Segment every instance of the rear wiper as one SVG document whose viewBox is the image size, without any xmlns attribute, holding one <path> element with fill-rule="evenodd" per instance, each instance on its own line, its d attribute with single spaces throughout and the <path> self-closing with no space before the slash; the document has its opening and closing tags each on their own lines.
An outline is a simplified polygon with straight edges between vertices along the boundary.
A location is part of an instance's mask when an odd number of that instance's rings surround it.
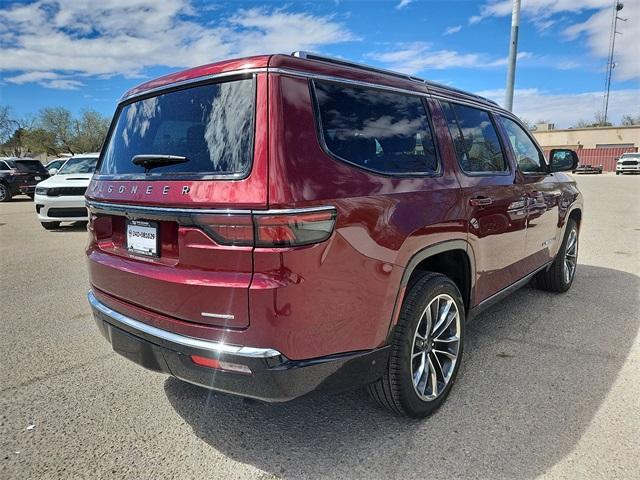
<svg viewBox="0 0 640 480">
<path fill-rule="evenodd" d="M 145 168 L 145 173 L 149 171 L 150 169 L 163 166 L 185 163 L 190 160 L 186 157 L 182 156 L 151 154 L 145 154 L 141 155 L 135 155 L 132 159 L 132 163 L 135 165 L 141 166 Z"/>
</svg>

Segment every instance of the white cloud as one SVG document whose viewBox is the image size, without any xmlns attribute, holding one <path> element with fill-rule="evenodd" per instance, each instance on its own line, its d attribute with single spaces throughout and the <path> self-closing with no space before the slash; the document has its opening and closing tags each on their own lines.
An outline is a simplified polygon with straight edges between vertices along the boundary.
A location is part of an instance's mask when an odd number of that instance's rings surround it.
<svg viewBox="0 0 640 480">
<path fill-rule="evenodd" d="M 409 5 L 414 0 L 400 0 L 400 2 L 396 5 L 396 9 L 401 9 Z"/>
<path fill-rule="evenodd" d="M 597 111 L 601 110 L 603 96 L 602 92 L 590 92 L 578 94 L 556 94 L 534 89 L 516 89 L 514 96 L 514 113 L 521 117 L 533 122 L 544 120 L 555 123 L 557 127 L 564 128 L 572 126 L 580 120 L 593 120 Z M 640 89 L 624 89 L 620 90 L 612 90 L 609 105 L 609 118 L 614 124 L 619 122 L 623 115 L 629 114 L 636 115 L 640 114 L 640 106 L 637 101 L 640 96 Z M 478 94 L 496 101 L 500 104 L 504 103 L 505 89 L 496 89 L 477 92 Z"/>
<path fill-rule="evenodd" d="M 462 25 L 457 25 L 455 26 L 451 26 L 445 29 L 444 33 L 442 34 L 445 36 L 451 35 L 457 33 L 462 30 Z"/>
<path fill-rule="evenodd" d="M 425 70 L 443 70 L 453 68 L 492 68 L 504 66 L 507 62 L 507 58 L 493 58 L 483 53 L 462 53 L 452 50 L 435 50 L 431 44 L 422 42 L 396 44 L 393 50 L 382 52 L 374 52 L 366 56 L 384 64 L 387 68 L 404 73 L 415 74 Z M 532 58 L 532 54 L 528 52 L 520 52 L 518 58 L 522 60 Z"/>
<path fill-rule="evenodd" d="M 597 9 L 585 22 L 573 24 L 563 21 L 562 33 L 567 39 L 585 38 L 591 54 L 602 61 L 602 69 L 606 68 L 606 59 L 608 55 L 613 2 L 608 0 L 522 0 L 522 10 L 524 17 L 530 19 L 540 31 L 558 25 L 557 16 L 561 14 L 571 14 Z M 618 13 L 620 17 L 627 18 L 628 22 L 618 22 L 618 29 L 622 34 L 616 38 L 616 60 L 615 78 L 621 81 L 640 78 L 640 26 L 640 2 L 636 1 L 624 2 L 624 9 Z M 511 14 L 512 0 L 489 0 L 480 8 L 480 14 L 470 18 L 470 23 L 476 23 L 490 17 L 503 17 Z"/>
<path fill-rule="evenodd" d="M 592 9 L 598 9 L 608 7 L 612 7 L 612 0 L 522 0 L 521 12 L 535 16 L 541 16 L 545 18 L 557 13 L 568 12 L 573 12 L 575 13 Z M 503 17 L 512 14 L 513 0 L 487 0 L 481 7 L 479 15 L 474 16 L 470 18 L 471 23 L 475 23 L 489 17 Z"/>
<path fill-rule="evenodd" d="M 53 72 L 49 72 L 34 71 L 6 78 L 5 81 L 16 84 L 20 84 L 45 80 L 58 79 L 59 75 Z"/>
<path fill-rule="evenodd" d="M 25 5 L 15 5 L 0 11 L 0 71 L 16 72 L 13 82 L 46 81 L 51 88 L 77 88 L 83 85 L 77 77 L 123 75 L 131 77 L 141 76 L 147 67 L 158 65 L 179 68 L 209 63 L 224 58 L 268 52 L 285 52 L 316 49 L 320 46 L 354 40 L 356 36 L 331 17 L 289 12 L 283 9 L 270 10 L 259 8 L 240 10 L 230 16 L 205 25 L 197 22 L 197 13 L 189 0 L 104 0 L 98 2 L 88 2 L 81 0 L 39 0 Z M 22 76 L 29 73 L 35 75 L 32 80 Z"/>
<path fill-rule="evenodd" d="M 37 83 L 47 88 L 66 90 L 76 90 L 85 85 L 83 82 L 76 80 L 65 78 L 54 72 L 32 71 L 9 77 L 5 79 L 7 82 L 16 84 L 33 83 Z"/>
<path fill-rule="evenodd" d="M 67 79 L 59 79 L 57 80 L 53 80 L 49 81 L 39 82 L 41 85 L 47 88 L 57 89 L 64 90 L 76 90 L 85 85 L 83 82 L 75 80 Z"/>
</svg>

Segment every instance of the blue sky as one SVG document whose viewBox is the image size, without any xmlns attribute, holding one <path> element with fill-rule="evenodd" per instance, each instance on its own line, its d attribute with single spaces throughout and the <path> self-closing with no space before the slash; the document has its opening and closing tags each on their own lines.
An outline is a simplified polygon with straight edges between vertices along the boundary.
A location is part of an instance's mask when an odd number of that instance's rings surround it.
<svg viewBox="0 0 640 480">
<path fill-rule="evenodd" d="M 258 53 L 289 52 L 298 49 L 311 50 L 403 71 L 503 100 L 512 0 L 481 0 L 309 1 L 273 2 L 156 0 L 45 0 L 17 2 L 3 1 L 0 16 L 0 104 L 9 105 L 19 115 L 34 113 L 44 106 L 63 105 L 75 112 L 90 107 L 110 116 L 120 95 L 133 85 L 168 72 L 221 59 Z M 566 127 L 578 120 L 592 118 L 601 107 L 612 4 L 612 0 L 524 0 L 515 104 L 515 112 L 532 121 L 549 120 Z M 640 115 L 640 1 L 628 1 L 620 15 L 629 21 L 620 23 L 611 107 L 614 120 L 627 113 Z"/>
</svg>

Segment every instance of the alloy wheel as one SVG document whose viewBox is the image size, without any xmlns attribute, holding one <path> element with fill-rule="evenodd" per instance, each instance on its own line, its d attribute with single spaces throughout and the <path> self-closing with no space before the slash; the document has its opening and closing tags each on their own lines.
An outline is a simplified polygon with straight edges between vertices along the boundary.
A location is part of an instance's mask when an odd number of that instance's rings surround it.
<svg viewBox="0 0 640 480">
<path fill-rule="evenodd" d="M 461 330 L 460 315 L 456 302 L 448 294 L 440 294 L 434 298 L 424 310 L 418 323 L 414 334 L 411 357 L 411 372 L 414 389 L 419 398 L 426 401 L 433 401 L 443 392 L 449 383 L 454 372 L 460 349 L 460 334 Z"/>
<path fill-rule="evenodd" d="M 567 244 L 565 249 L 564 268 L 564 279 L 566 284 L 569 284 L 573 278 L 576 270 L 578 249 L 578 236 L 577 231 L 574 227 L 571 231 L 567 240 Z"/>
<path fill-rule="evenodd" d="M 7 190 L 5 186 L 1 184 L 0 185 L 0 202 L 4 201 L 7 197 Z"/>
</svg>

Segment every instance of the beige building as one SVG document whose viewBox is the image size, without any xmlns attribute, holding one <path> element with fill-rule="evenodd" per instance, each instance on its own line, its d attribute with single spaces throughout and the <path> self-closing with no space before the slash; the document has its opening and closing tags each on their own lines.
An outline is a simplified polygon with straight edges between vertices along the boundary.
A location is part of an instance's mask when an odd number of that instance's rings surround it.
<svg viewBox="0 0 640 480">
<path fill-rule="evenodd" d="M 632 126 L 606 127 L 577 128 L 569 129 L 555 129 L 552 124 L 538 124 L 536 130 L 532 132 L 539 143 L 544 149 L 558 148 L 584 149 L 607 148 L 636 148 L 640 147 L 640 125 Z"/>
</svg>

